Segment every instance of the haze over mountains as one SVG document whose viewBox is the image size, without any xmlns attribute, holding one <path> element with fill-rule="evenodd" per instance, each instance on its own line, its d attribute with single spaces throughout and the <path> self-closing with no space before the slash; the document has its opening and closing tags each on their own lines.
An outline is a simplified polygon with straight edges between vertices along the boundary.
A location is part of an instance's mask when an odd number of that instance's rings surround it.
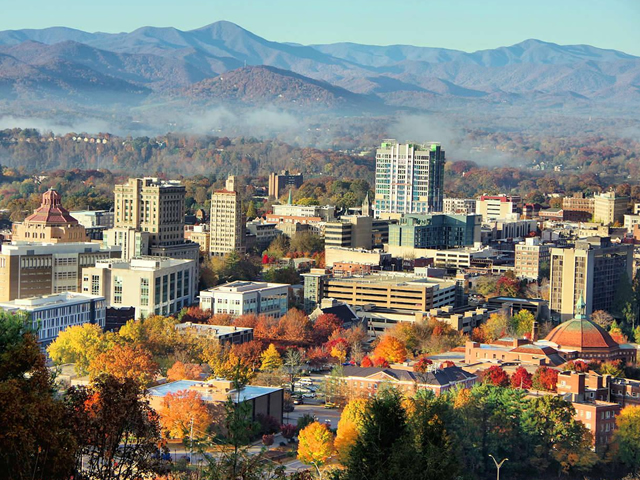
<svg viewBox="0 0 640 480">
<path fill-rule="evenodd" d="M 306 46 L 266 40 L 230 22 L 221 21 L 195 30 L 181 31 L 174 28 L 144 27 L 129 33 L 92 33 L 61 27 L 38 30 L 16 30 L 0 32 L 0 100 L 9 107 L 17 103 L 36 110 L 44 99 L 57 105 L 78 104 L 96 107 L 117 105 L 204 104 L 276 105 L 280 108 L 338 109 L 354 113 L 398 109 L 421 109 L 523 106 L 539 109 L 570 109 L 584 113 L 609 115 L 622 109 L 634 115 L 640 102 L 640 58 L 617 51 L 582 45 L 563 46 L 536 40 L 527 40 L 515 45 L 470 53 L 448 49 L 402 45 L 376 46 L 345 43 Z"/>
</svg>

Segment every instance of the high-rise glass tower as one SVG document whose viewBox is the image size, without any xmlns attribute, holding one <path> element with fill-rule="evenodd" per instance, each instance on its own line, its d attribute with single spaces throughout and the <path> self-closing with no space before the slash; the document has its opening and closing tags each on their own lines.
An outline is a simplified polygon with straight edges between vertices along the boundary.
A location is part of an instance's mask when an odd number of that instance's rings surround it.
<svg viewBox="0 0 640 480">
<path fill-rule="evenodd" d="M 443 212 L 443 207 L 445 152 L 438 143 L 433 142 L 422 144 L 413 143 L 401 144 L 394 140 L 384 140 L 377 151 L 376 156 L 375 207 L 376 215 L 388 213 L 397 214 Z"/>
</svg>

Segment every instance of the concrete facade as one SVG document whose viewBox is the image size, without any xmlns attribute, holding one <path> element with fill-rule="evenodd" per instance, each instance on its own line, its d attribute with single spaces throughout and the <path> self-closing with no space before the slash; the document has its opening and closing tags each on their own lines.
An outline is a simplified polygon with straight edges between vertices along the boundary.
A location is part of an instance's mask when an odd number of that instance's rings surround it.
<svg viewBox="0 0 640 480">
<path fill-rule="evenodd" d="M 595 196 L 594 203 L 594 221 L 607 225 L 612 225 L 616 223 L 622 224 L 624 220 L 624 215 L 627 211 L 629 201 L 629 197 L 623 196 L 619 196 L 614 192 L 606 192 Z"/>
<path fill-rule="evenodd" d="M 528 238 L 524 241 L 515 245 L 515 273 L 517 277 L 532 280 L 537 280 L 540 276 L 540 269 L 543 264 L 549 266 L 550 256 L 550 246 L 542 244 L 538 238 Z"/>
<path fill-rule="evenodd" d="M 553 316 L 558 317 L 562 320 L 573 318 L 575 312 L 574 308 L 581 295 L 586 302 L 586 316 L 590 315 L 594 310 L 611 310 L 614 297 L 622 273 L 625 272 L 630 280 L 633 278 L 633 245 L 619 244 L 612 244 L 609 238 L 595 237 L 590 237 L 577 241 L 574 248 L 552 248 L 550 261 L 551 267 L 550 302 L 550 309 Z"/>
<path fill-rule="evenodd" d="M 245 232 L 245 226 L 246 220 L 243 214 L 240 196 L 237 190 L 236 178 L 232 176 L 227 179 L 225 190 L 215 191 L 212 195 L 211 202 L 210 225 L 210 247 L 209 251 L 211 256 L 222 256 L 234 252 L 241 254 L 246 253 Z"/>
<path fill-rule="evenodd" d="M 0 301 L 5 302 L 17 299 L 68 292 L 81 292 L 83 268 L 91 267 L 101 260 L 120 257 L 121 251 L 119 247 L 111 247 L 104 250 L 99 244 L 93 243 L 78 243 L 35 244 L 2 245 L 0 256 Z"/>
<path fill-rule="evenodd" d="M 200 309 L 205 310 L 210 310 L 212 314 L 229 314 L 233 316 L 238 316 L 251 313 L 275 317 L 283 316 L 288 310 L 288 299 L 289 285 L 263 282 L 235 281 L 206 290 L 200 292 Z"/>
<path fill-rule="evenodd" d="M 128 261 L 118 260 L 97 262 L 95 267 L 83 269 L 82 292 L 104 296 L 108 306 L 133 306 L 136 310 L 136 318 L 145 317 L 153 314 L 168 315 L 176 313 L 194 303 L 197 285 L 196 267 L 194 261 L 160 257 L 143 257 Z"/>
</svg>

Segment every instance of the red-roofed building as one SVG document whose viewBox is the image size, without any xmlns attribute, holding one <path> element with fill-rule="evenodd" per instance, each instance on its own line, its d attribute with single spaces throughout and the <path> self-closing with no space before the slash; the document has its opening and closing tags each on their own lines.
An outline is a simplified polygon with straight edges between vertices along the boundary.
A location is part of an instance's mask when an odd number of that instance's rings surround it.
<svg viewBox="0 0 640 480">
<path fill-rule="evenodd" d="M 17 242 L 60 243 L 88 242 L 88 238 L 84 226 L 79 224 L 77 220 L 62 206 L 61 197 L 57 191 L 51 189 L 43 194 L 41 206 L 31 215 L 26 218 L 23 223 L 17 223 L 13 225 L 13 234 L 12 241 Z"/>
<path fill-rule="evenodd" d="M 595 360 L 602 361 L 621 360 L 625 362 L 636 362 L 636 349 L 623 345 L 618 344 L 603 328 L 587 319 L 584 313 L 585 303 L 581 297 L 576 307 L 578 313 L 575 318 L 562 323 L 553 329 L 546 338 L 544 343 L 558 350 L 560 354 L 568 360 L 578 358 L 586 360 Z"/>
</svg>

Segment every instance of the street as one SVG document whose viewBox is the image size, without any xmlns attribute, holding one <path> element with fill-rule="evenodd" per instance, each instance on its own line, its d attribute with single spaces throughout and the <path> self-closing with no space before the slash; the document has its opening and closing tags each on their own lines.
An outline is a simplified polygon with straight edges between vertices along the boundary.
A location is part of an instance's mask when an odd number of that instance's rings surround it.
<svg viewBox="0 0 640 480">
<path fill-rule="evenodd" d="M 304 405 L 295 405 L 295 411 L 288 413 L 284 412 L 284 423 L 291 423 L 295 425 L 298 419 L 305 414 L 313 415 L 320 422 L 325 422 L 329 424 L 330 428 L 336 429 L 340 418 L 341 410 L 335 408 L 333 409 L 325 409 L 323 404 L 320 400 L 314 399 L 312 400 L 306 400 Z"/>
</svg>

